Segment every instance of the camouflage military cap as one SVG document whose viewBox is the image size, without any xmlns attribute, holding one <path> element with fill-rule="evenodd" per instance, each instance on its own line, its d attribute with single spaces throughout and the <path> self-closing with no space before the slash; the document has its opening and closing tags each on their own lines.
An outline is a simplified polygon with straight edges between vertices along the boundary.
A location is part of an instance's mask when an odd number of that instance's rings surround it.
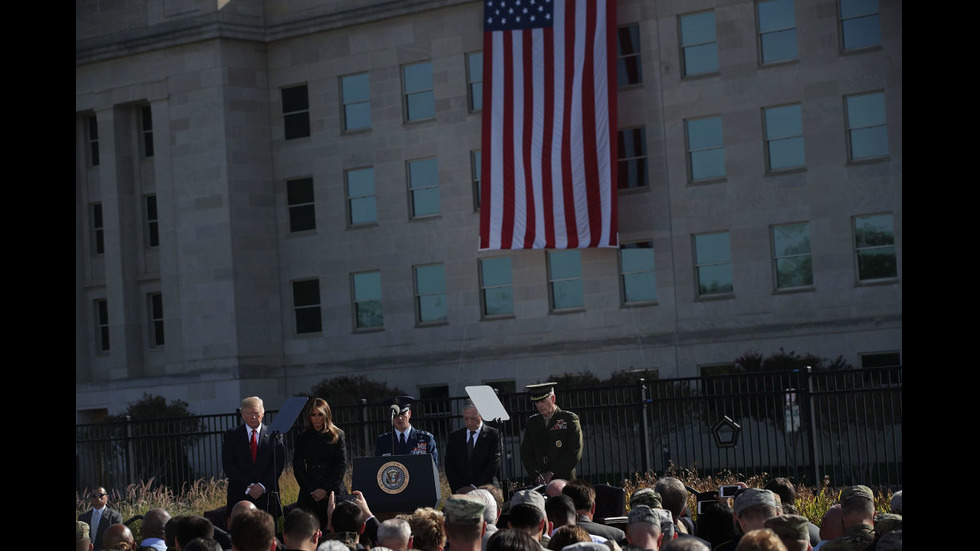
<svg viewBox="0 0 980 551">
<path fill-rule="evenodd" d="M 645 522 L 658 525 L 660 524 L 660 515 L 654 512 L 652 508 L 646 505 L 637 505 L 632 507 L 628 514 L 628 524 L 633 524 L 639 522 Z"/>
<path fill-rule="evenodd" d="M 842 536 L 833 540 L 829 541 L 820 548 L 824 551 L 862 551 L 873 542 L 874 538 L 873 527 L 866 525 L 860 524 L 853 527 L 846 533 Z"/>
<path fill-rule="evenodd" d="M 896 529 L 885 534 L 877 541 L 877 551 L 902 551 L 902 529 Z"/>
<path fill-rule="evenodd" d="M 902 515 L 890 513 L 881 513 L 874 516 L 875 532 L 877 538 L 891 531 L 902 529 Z"/>
<path fill-rule="evenodd" d="M 851 499 L 861 497 L 873 501 L 874 499 L 874 495 L 872 491 L 869 487 L 862 485 L 856 485 L 845 488 L 841 493 L 840 500 L 842 504 Z"/>
<path fill-rule="evenodd" d="M 543 512 L 545 512 L 545 500 L 542 494 L 533 490 L 520 490 L 522 491 L 515 492 L 510 501 L 510 506 L 512 507 L 516 505 L 526 503 L 535 506 Z"/>
<path fill-rule="evenodd" d="M 779 506 L 775 498 L 775 494 L 769 490 L 754 488 L 741 489 L 734 499 L 734 513 L 739 516 L 745 509 L 755 506 L 768 506 L 778 508 Z"/>
<path fill-rule="evenodd" d="M 482 522 L 484 518 L 485 504 L 480 500 L 464 495 L 452 495 L 445 500 L 443 507 L 443 512 L 447 522 L 454 523 L 475 523 Z"/>
<path fill-rule="evenodd" d="M 76 521 L 76 542 L 86 539 L 90 538 L 90 525 L 83 521 Z"/>
<path fill-rule="evenodd" d="M 764 523 L 764 526 L 774 531 L 780 538 L 792 540 L 809 540 L 808 518 L 798 515 L 782 515 L 767 519 Z"/>
<path fill-rule="evenodd" d="M 643 488 L 632 493 L 629 502 L 631 508 L 640 505 L 645 505 L 651 508 L 663 508 L 661 495 L 651 488 Z"/>
</svg>

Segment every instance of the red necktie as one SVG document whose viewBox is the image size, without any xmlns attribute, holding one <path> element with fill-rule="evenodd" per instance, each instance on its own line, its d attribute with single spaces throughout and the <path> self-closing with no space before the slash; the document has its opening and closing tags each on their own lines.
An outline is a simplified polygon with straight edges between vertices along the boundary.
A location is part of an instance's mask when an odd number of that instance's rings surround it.
<svg viewBox="0 0 980 551">
<path fill-rule="evenodd" d="M 251 454 L 253 462 L 254 463 L 256 459 L 257 451 L 256 431 L 253 429 L 251 433 L 251 437 L 250 444 Z"/>
</svg>

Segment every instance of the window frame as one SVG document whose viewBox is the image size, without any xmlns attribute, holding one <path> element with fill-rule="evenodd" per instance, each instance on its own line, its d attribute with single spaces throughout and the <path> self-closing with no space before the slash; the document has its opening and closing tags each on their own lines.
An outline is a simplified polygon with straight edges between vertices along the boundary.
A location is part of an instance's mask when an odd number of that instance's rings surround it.
<svg viewBox="0 0 980 551">
<path fill-rule="evenodd" d="M 148 342 L 151 348 L 161 348 L 165 346 L 165 332 L 162 293 L 157 291 L 147 293 L 147 306 L 149 326 L 148 327 L 149 331 Z"/>
<path fill-rule="evenodd" d="M 844 12 L 845 4 L 853 0 L 838 0 L 837 4 L 839 48 L 841 54 L 860 53 L 881 48 L 881 36 L 880 7 L 877 0 L 874 0 L 875 4 L 875 11 L 867 12 L 863 12 L 859 14 L 845 16 Z M 852 22 L 861 19 L 874 17 L 877 29 L 877 41 L 872 44 L 864 44 L 847 48 L 847 22 Z"/>
<path fill-rule="evenodd" d="M 432 60 L 427 60 L 418 62 L 401 65 L 402 94 L 402 98 L 404 117 L 404 122 L 409 123 L 422 122 L 436 119 L 435 110 L 434 81 L 432 70 Z M 429 69 L 428 76 L 428 84 L 432 87 L 428 88 L 409 89 L 408 75 L 406 72 L 409 68 L 421 65 L 428 65 Z M 428 107 L 431 102 L 432 115 L 412 117 L 412 97 L 426 95 L 431 96 L 431 101 L 426 103 Z"/>
<path fill-rule="evenodd" d="M 779 105 L 762 107 L 762 121 L 764 144 L 765 170 L 767 174 L 779 174 L 794 171 L 805 170 L 806 166 L 805 143 L 803 127 L 802 103 L 791 103 Z M 770 126 L 769 113 L 776 114 L 778 110 L 783 110 L 796 107 L 799 113 L 798 124 L 800 133 L 773 136 L 773 130 Z M 773 145 L 779 143 L 785 143 L 791 141 L 799 141 L 799 149 L 802 160 L 801 164 L 782 166 L 773 169 Z"/>
<path fill-rule="evenodd" d="M 152 110 L 149 104 L 139 106 L 139 132 L 141 137 L 140 144 L 140 151 L 143 158 L 146 159 L 153 158 L 155 153 L 154 148 L 152 118 Z"/>
<path fill-rule="evenodd" d="M 692 245 L 693 249 L 695 293 L 698 299 L 731 298 L 734 294 L 734 284 L 733 261 L 731 253 L 731 236 L 728 230 L 716 231 L 692 234 Z M 698 239 L 710 236 L 724 234 L 727 239 L 727 259 L 719 261 L 712 259 L 702 262 L 699 254 Z M 702 269 L 708 269 L 719 268 L 727 265 L 727 274 L 731 283 L 730 289 L 714 292 L 704 292 L 702 282 L 707 279 L 702 276 Z"/>
<path fill-rule="evenodd" d="M 482 101 L 483 97 L 483 50 L 479 51 L 469 52 L 464 55 L 464 62 L 466 66 L 467 89 L 468 101 L 468 113 L 475 113 L 483 111 Z M 478 55 L 480 67 L 475 76 L 471 60 L 475 59 Z"/>
<path fill-rule="evenodd" d="M 575 312 L 585 310 L 584 280 L 582 271 L 581 254 L 581 249 L 547 250 L 546 261 L 548 283 L 549 313 Z M 578 281 L 577 289 L 581 303 L 575 305 L 559 306 L 556 297 L 556 284 L 562 284 L 561 287 L 565 287 L 564 283 L 572 283 Z M 574 255 L 576 259 L 577 269 L 577 276 L 570 277 L 563 274 L 555 274 L 554 259 L 560 256 L 570 257 Z"/>
<path fill-rule="evenodd" d="M 310 112 L 309 90 L 308 83 L 293 84 L 295 85 L 284 86 L 280 88 L 280 95 L 282 111 L 284 134 L 284 140 L 287 141 L 297 140 L 310 137 L 312 133 Z M 287 92 L 300 89 L 304 89 L 303 100 L 306 106 L 302 108 L 292 109 L 287 111 Z M 301 129 L 291 125 L 289 121 L 302 121 Z M 290 127 L 301 132 L 295 135 L 290 135 Z M 293 103 L 291 99 L 288 103 Z"/>
<path fill-rule="evenodd" d="M 642 48 L 640 34 L 640 24 L 635 22 L 617 27 L 616 34 L 617 62 L 617 88 L 625 88 L 642 86 L 643 82 L 642 67 Z M 631 51 L 625 53 L 624 42 L 624 30 L 630 41 Z M 636 81 L 630 79 L 630 73 L 626 68 L 635 63 Z M 628 82 L 619 82 L 619 75 L 626 75 Z"/>
<path fill-rule="evenodd" d="M 105 234 L 103 206 L 101 202 L 94 202 L 90 204 L 91 227 L 92 235 L 92 248 L 94 256 L 103 256 L 105 253 Z"/>
<path fill-rule="evenodd" d="M 482 188 L 481 190 L 482 178 L 482 151 L 478 149 L 470 151 L 471 177 L 471 182 L 473 193 L 473 203 L 474 205 L 473 212 L 480 212 Z"/>
<path fill-rule="evenodd" d="M 288 234 L 296 234 L 308 232 L 313 232 L 317 229 L 316 222 L 316 200 L 314 179 L 310 176 L 305 177 L 292 178 L 285 181 L 285 191 L 287 212 Z M 307 190 L 296 189 L 301 186 L 308 186 L 309 200 L 304 200 L 306 193 L 302 193 L 302 198 L 293 196 Z M 305 221 L 310 227 L 302 226 Z"/>
<path fill-rule="evenodd" d="M 810 238 L 810 225 L 808 221 L 777 224 L 770 225 L 770 248 L 773 277 L 773 287 L 775 292 L 786 292 L 802 290 L 809 290 L 814 288 L 814 273 L 812 264 L 813 260 L 812 242 Z M 777 245 L 777 229 L 788 227 L 801 226 L 805 227 L 807 249 L 805 253 L 782 253 Z M 809 282 L 798 285 L 780 285 L 780 269 L 781 261 L 796 262 L 797 259 L 805 260 L 808 265 Z"/>
<path fill-rule="evenodd" d="M 107 299 L 102 298 L 94 300 L 94 306 L 96 337 L 95 349 L 97 355 L 107 355 L 111 350 Z"/>
<path fill-rule="evenodd" d="M 351 298 L 354 332 L 367 332 L 384 330 L 383 292 L 381 270 L 368 270 L 370 271 L 355 272 L 350 274 L 351 294 Z M 378 280 L 378 297 L 359 300 L 358 295 L 358 280 L 359 276 L 375 275 L 376 273 Z M 381 323 L 378 325 L 361 325 L 360 311 L 359 306 L 366 303 L 376 303 L 379 305 L 380 319 Z"/>
<path fill-rule="evenodd" d="M 481 319 L 485 320 L 511 318 L 515 317 L 513 285 L 513 274 L 511 256 L 489 256 L 482 258 L 478 258 L 478 278 L 480 290 L 480 303 Z M 488 292 L 493 292 L 505 289 L 509 289 L 509 312 L 489 313 L 487 309 L 488 302 L 487 297 Z M 507 283 L 503 284 L 487 283 L 485 266 L 498 261 L 506 261 L 507 265 Z"/>
<path fill-rule="evenodd" d="M 704 10 L 706 11 L 695 12 L 678 15 L 677 21 L 680 55 L 681 79 L 696 78 L 707 76 L 716 75 L 719 73 L 720 67 L 718 56 L 719 51 L 717 41 L 717 22 L 715 17 L 714 10 Z M 710 13 L 712 22 L 711 30 L 712 40 L 685 42 L 684 33 L 684 19 L 705 15 Z M 688 58 L 687 54 L 689 49 L 705 47 L 709 45 L 714 45 L 714 67 L 710 70 L 694 73 L 690 72 L 688 65 Z"/>
<path fill-rule="evenodd" d="M 89 167 L 98 167 L 100 163 L 99 133 L 98 128 L 98 117 L 94 114 L 86 116 L 86 137 L 88 153 L 87 158 Z"/>
<path fill-rule="evenodd" d="M 433 218 L 441 215 L 441 211 L 438 158 L 435 156 L 406 160 L 406 178 L 408 182 L 409 215 L 411 220 Z M 428 162 L 430 161 L 434 163 L 434 182 L 418 182 L 422 185 L 415 186 L 416 181 L 413 175 L 412 167 L 418 163 Z M 433 212 L 428 212 L 419 214 L 416 210 L 416 194 L 420 192 L 432 191 L 434 190 L 436 210 Z"/>
<path fill-rule="evenodd" d="M 755 13 L 756 17 L 757 41 L 759 60 L 759 66 L 770 66 L 798 61 L 799 59 L 799 49 L 796 28 L 795 0 L 757 0 Z M 771 3 L 784 2 L 788 3 L 793 12 L 793 25 L 790 27 L 781 27 L 773 29 L 762 30 L 763 20 L 761 11 L 764 4 L 773 4 Z M 791 30 L 793 31 L 793 55 L 790 57 L 784 57 L 768 61 L 766 59 L 766 42 L 763 38 L 767 35 L 775 35 L 779 33 L 785 33 Z"/>
<path fill-rule="evenodd" d="M 888 136 L 888 120 L 886 100 L 883 89 L 873 91 L 844 95 L 844 111 L 846 132 L 847 158 L 849 163 L 875 162 L 888 159 L 890 155 L 890 150 Z M 850 100 L 868 96 L 880 96 L 882 121 L 872 124 L 855 124 L 852 120 L 852 110 L 850 106 Z M 883 131 L 884 152 L 865 155 L 859 157 L 855 156 L 855 143 L 854 136 L 855 132 L 863 132 L 879 128 Z"/>
<path fill-rule="evenodd" d="M 659 301 L 657 296 L 656 279 L 656 250 L 651 239 L 637 241 L 621 242 L 618 251 L 618 260 L 620 292 L 620 304 L 627 307 L 657 304 Z M 653 294 L 652 298 L 639 300 L 630 300 L 628 290 L 630 286 L 627 282 L 630 276 L 641 275 L 644 274 L 650 274 L 652 278 L 652 288 Z M 649 270 L 633 270 L 627 271 L 623 251 L 633 249 L 649 249 L 651 256 L 651 266 Z"/>
<path fill-rule="evenodd" d="M 339 80 L 341 103 L 341 120 L 343 124 L 342 129 L 343 133 L 350 133 L 363 132 L 371 129 L 373 124 L 371 116 L 370 74 L 366 71 L 339 76 Z M 345 83 L 346 80 L 362 76 L 367 79 L 367 98 L 348 98 Z M 349 108 L 362 106 L 365 103 L 367 107 L 367 125 L 352 128 L 349 124 Z"/>
<path fill-rule="evenodd" d="M 293 328 L 295 336 L 313 335 L 322 333 L 323 324 L 322 315 L 322 295 L 320 292 L 319 278 L 304 278 L 290 281 L 290 289 L 292 297 Z M 315 290 L 316 298 L 315 302 L 299 303 L 297 294 L 297 290 L 306 292 Z M 316 316 L 308 315 L 301 320 L 301 315 L 307 312 L 315 312 Z M 316 322 L 307 329 L 305 324 L 309 322 L 313 322 L 314 318 Z M 305 289 L 300 289 L 301 284 L 308 287 Z M 301 325 L 303 325 L 303 331 L 301 331 Z"/>
<path fill-rule="evenodd" d="M 878 212 L 874 213 L 857 215 L 851 217 L 854 266 L 856 282 L 859 285 L 897 282 L 899 278 L 898 271 L 897 248 L 894 216 L 893 212 Z M 889 221 L 891 242 L 887 244 L 859 246 L 858 238 L 858 219 L 870 219 L 878 217 L 888 217 Z M 862 252 L 872 252 L 881 251 L 891 249 L 890 255 L 894 264 L 894 274 L 881 277 L 862 277 L 861 262 Z"/>
<path fill-rule="evenodd" d="M 645 126 L 637 126 L 617 130 L 617 193 L 628 191 L 649 189 L 649 161 L 645 131 Z M 623 145 L 627 143 L 627 133 L 634 133 L 633 143 L 635 143 L 635 134 L 640 133 L 643 153 L 627 156 Z M 631 175 L 630 166 L 642 167 L 636 172 L 642 173 L 638 175 L 637 185 L 626 176 L 627 186 L 623 187 L 621 184 L 625 175 Z"/>
<path fill-rule="evenodd" d="M 374 166 L 363 166 L 344 170 L 344 188 L 347 217 L 347 224 L 349 228 L 354 228 L 369 227 L 378 225 L 377 206 L 377 191 Z M 370 171 L 370 176 L 371 194 L 352 195 L 351 182 L 350 178 L 352 174 L 358 174 Z M 367 199 L 371 199 L 371 211 L 374 219 L 367 221 L 354 221 L 354 214 L 356 211 L 354 207 L 355 202 L 359 202 Z"/>
<path fill-rule="evenodd" d="M 686 119 L 684 120 L 686 155 L 688 174 L 688 182 L 693 184 L 723 181 L 727 178 L 727 171 L 725 149 L 723 117 L 719 114 Z M 720 143 L 696 148 L 692 146 L 692 138 L 694 134 L 692 130 L 692 124 L 716 119 L 719 123 L 719 131 Z M 720 175 L 712 174 L 701 177 L 695 177 L 695 156 L 719 150 L 721 154 L 720 162 L 722 170 Z"/>
<path fill-rule="evenodd" d="M 427 263 L 413 266 L 413 282 L 415 313 L 416 326 L 421 327 L 439 325 L 444 325 L 449 323 L 448 312 L 448 296 L 445 273 L 445 263 Z M 441 290 L 427 291 L 423 291 L 420 287 L 420 270 L 423 270 L 435 267 L 439 267 L 441 272 Z M 429 308 L 423 306 L 423 301 L 427 302 L 426 298 L 441 296 L 444 303 L 444 314 L 442 318 L 423 319 L 423 312 Z"/>
<path fill-rule="evenodd" d="M 157 196 L 154 192 L 143 195 L 144 229 L 146 234 L 145 243 L 147 248 L 158 248 L 160 239 L 159 230 L 159 213 L 157 201 Z"/>
</svg>

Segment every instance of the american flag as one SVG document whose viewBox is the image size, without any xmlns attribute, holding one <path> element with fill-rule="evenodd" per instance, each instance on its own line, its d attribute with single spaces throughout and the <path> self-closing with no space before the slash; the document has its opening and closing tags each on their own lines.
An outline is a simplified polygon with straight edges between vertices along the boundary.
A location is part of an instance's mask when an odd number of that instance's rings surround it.
<svg viewBox="0 0 980 551">
<path fill-rule="evenodd" d="M 617 247 L 616 143 L 615 0 L 484 0 L 484 77 L 481 194 L 481 249 L 516 249 Z"/>
</svg>

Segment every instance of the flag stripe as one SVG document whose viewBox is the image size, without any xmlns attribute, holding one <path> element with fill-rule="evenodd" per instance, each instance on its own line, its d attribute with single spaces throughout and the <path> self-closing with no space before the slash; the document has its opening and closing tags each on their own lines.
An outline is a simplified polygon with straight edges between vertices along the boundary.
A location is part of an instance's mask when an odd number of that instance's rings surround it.
<svg viewBox="0 0 980 551">
<path fill-rule="evenodd" d="M 529 25 L 530 17 L 516 17 L 512 0 L 487 0 L 486 19 L 484 58 L 483 150 L 480 245 L 482 249 L 617 247 L 616 224 L 616 135 L 610 122 L 615 120 L 615 32 L 615 0 L 524 0 L 522 7 L 540 8 L 544 25 Z M 512 29 L 506 25 L 518 23 L 525 26 Z"/>
</svg>

